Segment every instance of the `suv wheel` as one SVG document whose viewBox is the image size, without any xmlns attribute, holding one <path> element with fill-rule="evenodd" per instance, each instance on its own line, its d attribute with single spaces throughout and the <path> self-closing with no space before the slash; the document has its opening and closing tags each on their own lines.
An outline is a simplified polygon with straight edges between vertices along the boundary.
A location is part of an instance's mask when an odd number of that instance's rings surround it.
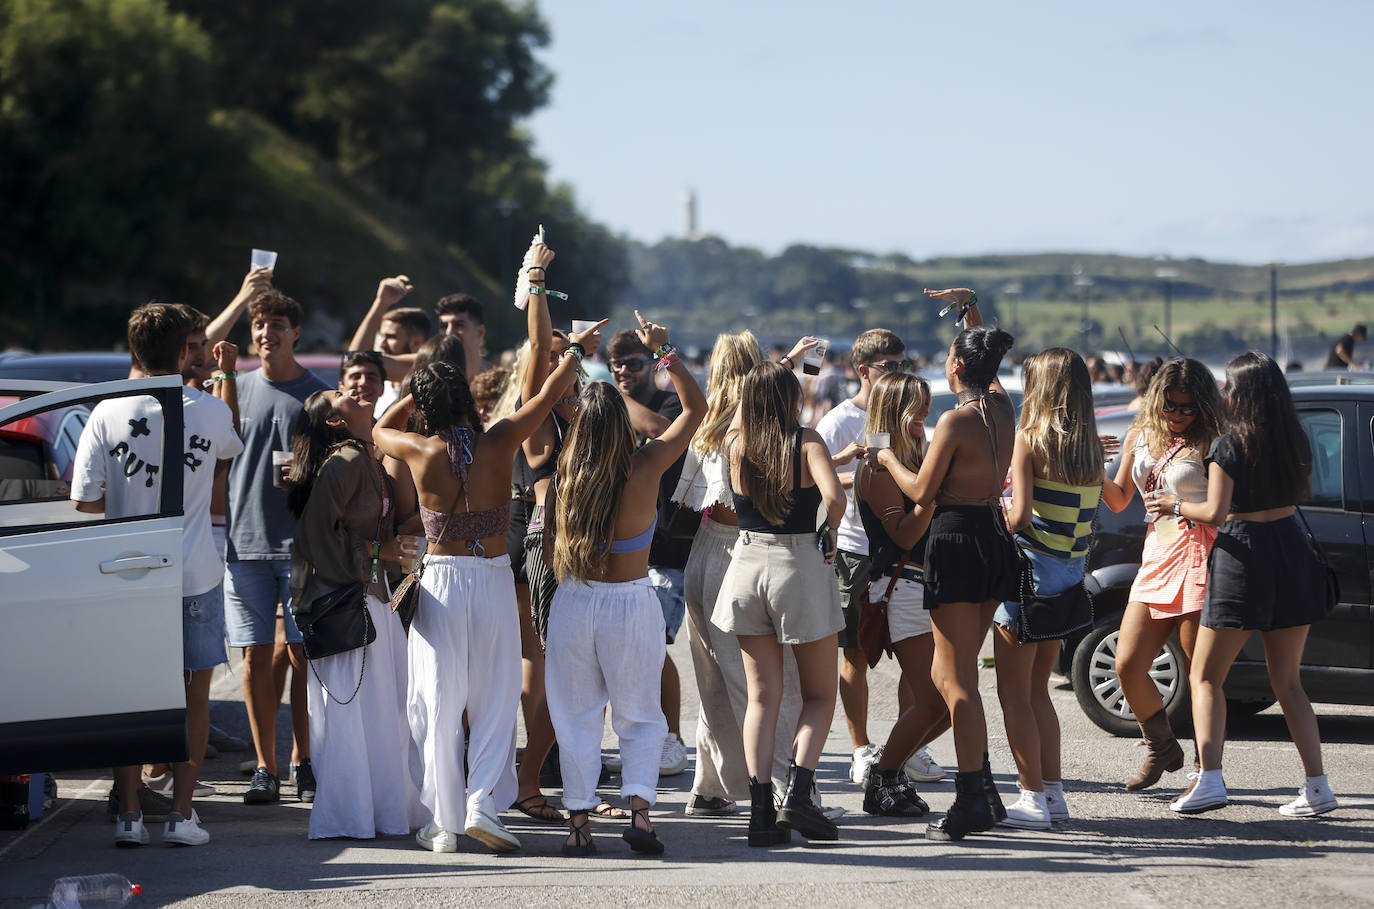
<svg viewBox="0 0 1374 909">
<path fill-rule="evenodd" d="M 1137 721 L 1124 696 L 1115 668 L 1116 654 L 1119 625 L 1112 624 L 1096 627 L 1079 642 L 1074 654 L 1072 668 L 1072 683 L 1077 700 L 1089 719 L 1101 728 L 1117 736 L 1139 736 Z M 1155 658 L 1150 674 L 1161 694 L 1166 712 L 1177 734 L 1182 734 L 1190 715 L 1190 694 L 1182 651 L 1177 642 L 1170 638 Z"/>
</svg>

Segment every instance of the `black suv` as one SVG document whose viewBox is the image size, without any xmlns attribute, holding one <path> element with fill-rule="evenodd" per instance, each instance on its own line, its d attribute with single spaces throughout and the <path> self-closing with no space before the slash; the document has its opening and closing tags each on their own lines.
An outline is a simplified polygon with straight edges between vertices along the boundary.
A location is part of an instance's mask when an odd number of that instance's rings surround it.
<svg viewBox="0 0 1374 909">
<path fill-rule="evenodd" d="M 1327 618 L 1312 627 L 1303 659 L 1302 679 L 1313 702 L 1374 705 L 1374 619 L 1371 615 L 1371 573 L 1374 569 L 1367 550 L 1366 524 L 1374 521 L 1374 385 L 1329 385 L 1292 388 L 1300 419 L 1312 445 L 1311 497 L 1301 505 L 1313 532 L 1340 578 L 1341 601 Z M 1102 505 L 1089 563 L 1088 586 L 1094 597 L 1096 626 L 1083 636 L 1067 641 L 1060 668 L 1071 680 L 1080 705 L 1095 724 L 1116 735 L 1138 735 L 1138 728 L 1121 691 L 1114 667 L 1117 634 L 1131 584 L 1137 572 L 1146 529 L 1144 508 L 1137 493 L 1129 507 L 1117 515 Z M 1229 707 L 1232 712 L 1258 712 L 1274 702 L 1259 637 L 1255 634 L 1246 645 L 1224 684 Z M 1173 723 L 1186 725 L 1190 712 L 1190 697 L 1182 653 L 1174 639 L 1158 654 L 1151 672 Z"/>
</svg>

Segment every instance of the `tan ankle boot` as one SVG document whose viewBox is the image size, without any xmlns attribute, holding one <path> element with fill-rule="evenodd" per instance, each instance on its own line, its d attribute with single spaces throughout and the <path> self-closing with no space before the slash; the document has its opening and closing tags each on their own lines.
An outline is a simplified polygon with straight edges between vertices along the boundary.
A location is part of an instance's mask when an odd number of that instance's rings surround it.
<svg viewBox="0 0 1374 909">
<path fill-rule="evenodd" d="M 1147 755 L 1139 770 L 1124 786 L 1129 791 L 1136 791 L 1147 788 L 1157 783 L 1165 771 L 1175 771 L 1181 768 L 1184 762 L 1184 752 L 1174 736 L 1166 712 L 1162 709 L 1147 719 L 1139 723 L 1147 749 Z"/>
</svg>

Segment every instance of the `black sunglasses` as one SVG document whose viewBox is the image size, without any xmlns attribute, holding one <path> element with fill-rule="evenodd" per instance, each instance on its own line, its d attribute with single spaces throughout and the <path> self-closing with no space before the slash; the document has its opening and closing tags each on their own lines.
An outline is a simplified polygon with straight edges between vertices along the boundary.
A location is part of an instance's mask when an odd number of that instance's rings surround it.
<svg viewBox="0 0 1374 909">
<path fill-rule="evenodd" d="M 1172 413 L 1176 412 L 1185 417 L 1196 416 L 1199 412 L 1198 406 L 1194 404 L 1179 404 L 1171 401 L 1166 398 L 1161 405 L 1161 411 L 1164 413 Z"/>
<path fill-rule="evenodd" d="M 891 360 L 877 361 L 866 364 L 871 368 L 880 368 L 886 371 L 895 371 L 904 373 L 908 373 L 913 371 L 915 365 L 914 360 L 908 358 L 901 360 Z"/>
<path fill-rule="evenodd" d="M 642 370 L 647 362 L 644 358 L 638 357 L 633 358 L 615 359 L 609 361 L 609 365 L 612 370 L 624 369 L 633 372 L 637 372 Z"/>
</svg>

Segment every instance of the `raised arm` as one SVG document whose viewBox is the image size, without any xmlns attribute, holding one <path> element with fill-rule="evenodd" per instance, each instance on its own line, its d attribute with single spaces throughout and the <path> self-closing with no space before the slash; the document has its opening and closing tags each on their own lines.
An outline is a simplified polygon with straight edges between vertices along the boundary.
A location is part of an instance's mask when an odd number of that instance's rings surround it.
<svg viewBox="0 0 1374 909">
<path fill-rule="evenodd" d="M 428 438 L 417 433 L 406 431 L 404 427 L 415 407 L 413 395 L 406 394 L 387 409 L 373 429 L 373 440 L 383 454 L 402 461 L 414 472 L 422 463 L 423 447 Z"/>
<path fill-rule="evenodd" d="M 217 343 L 226 339 L 234 324 L 254 297 L 271 285 L 272 270 L 265 267 L 251 269 L 246 275 L 239 291 L 221 313 L 214 318 L 206 328 L 207 342 L 212 348 Z"/>
<path fill-rule="evenodd" d="M 664 356 L 670 361 L 668 371 L 683 411 L 664 429 L 638 452 L 637 456 L 647 460 L 653 469 L 667 470 L 685 451 L 706 413 L 707 402 L 698 384 L 685 364 L 674 349 Z M 665 327 L 647 321 L 636 311 L 641 327 L 637 332 L 646 348 L 655 352 L 669 344 L 669 333 Z"/>
<path fill-rule="evenodd" d="M 549 415 L 557 401 L 566 395 L 574 385 L 577 374 L 578 358 L 571 350 L 563 355 L 557 367 L 534 396 L 523 402 L 521 407 L 509 417 L 495 423 L 485 434 L 489 442 L 513 457 L 517 447 L 537 429 Z"/>
<path fill-rule="evenodd" d="M 221 400 L 229 407 L 232 416 L 234 431 L 240 434 L 240 421 L 236 377 L 237 346 L 227 341 L 217 341 L 213 347 L 212 354 L 219 374 L 212 377 L 212 394 Z"/>
<path fill-rule="evenodd" d="M 403 299 L 414 287 L 406 275 L 397 276 L 383 279 L 379 283 L 375 297 L 350 340 L 346 350 L 369 350 L 376 349 L 376 336 L 385 320 L 386 312 Z"/>
<path fill-rule="evenodd" d="M 964 328 L 978 327 L 984 324 L 978 305 L 976 292 L 969 288 L 951 288 L 942 290 L 925 289 L 924 293 L 929 297 L 947 302 L 951 305 L 940 312 L 942 316 L 952 311 L 962 319 Z M 989 391 L 1006 396 L 1008 392 L 995 376 L 989 384 Z"/>
<path fill-rule="evenodd" d="M 521 389 L 521 400 L 529 400 L 537 395 L 549 373 L 549 358 L 552 348 L 553 333 L 546 294 L 531 292 L 527 307 L 527 328 L 530 345 L 530 356 L 524 383 Z M 555 256 L 555 252 L 536 236 L 529 250 L 528 255 L 531 263 L 527 270 L 527 277 L 532 288 L 541 289 L 545 287 L 546 269 Z"/>
</svg>

